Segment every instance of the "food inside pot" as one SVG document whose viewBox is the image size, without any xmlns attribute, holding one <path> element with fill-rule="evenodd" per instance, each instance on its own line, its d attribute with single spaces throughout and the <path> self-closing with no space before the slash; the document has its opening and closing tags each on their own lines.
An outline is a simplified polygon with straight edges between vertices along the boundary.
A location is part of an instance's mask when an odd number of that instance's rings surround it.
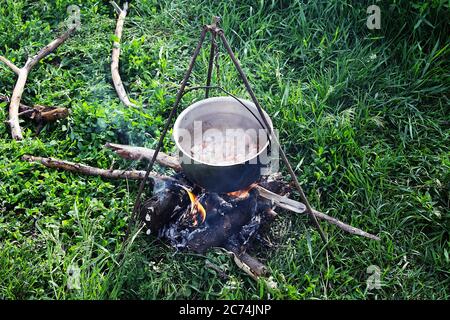
<svg viewBox="0 0 450 320">
<path fill-rule="evenodd" d="M 249 159 L 256 157 L 258 153 L 258 145 L 256 137 L 244 132 L 241 134 L 233 134 L 224 130 L 217 130 L 210 134 L 204 133 L 201 140 L 194 143 L 191 149 L 191 156 L 195 159 L 208 164 L 219 165 L 230 165 L 244 162 Z"/>
</svg>

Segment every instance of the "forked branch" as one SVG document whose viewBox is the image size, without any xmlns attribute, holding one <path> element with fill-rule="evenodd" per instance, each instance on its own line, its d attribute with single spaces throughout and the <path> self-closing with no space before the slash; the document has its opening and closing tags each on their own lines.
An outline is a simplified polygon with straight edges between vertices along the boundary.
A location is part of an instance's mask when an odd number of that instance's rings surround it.
<svg viewBox="0 0 450 320">
<path fill-rule="evenodd" d="M 19 122 L 19 114 L 20 102 L 29 73 L 33 67 L 41 60 L 56 49 L 58 47 L 76 30 L 76 27 L 72 27 L 60 36 L 41 49 L 35 56 L 28 58 L 25 64 L 22 68 L 19 68 L 7 59 L 1 56 L 0 60 L 13 70 L 18 76 L 10 101 L 9 110 L 9 118 L 8 122 L 10 126 L 12 138 L 16 140 L 22 140 L 23 137 Z"/>
<path fill-rule="evenodd" d="M 127 14 L 128 2 L 125 2 L 122 9 L 113 1 L 109 1 L 114 8 L 118 15 L 115 32 L 115 38 L 113 42 L 112 56 L 111 69 L 111 73 L 114 86 L 118 96 L 122 103 L 129 107 L 133 107 L 135 105 L 130 102 L 122 82 L 119 69 L 120 45 L 125 18 Z"/>
</svg>

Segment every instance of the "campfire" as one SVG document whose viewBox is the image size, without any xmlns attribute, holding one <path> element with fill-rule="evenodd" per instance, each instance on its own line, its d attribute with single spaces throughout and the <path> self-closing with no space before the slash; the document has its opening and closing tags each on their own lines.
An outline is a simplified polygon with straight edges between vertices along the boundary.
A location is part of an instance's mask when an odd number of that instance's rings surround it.
<svg viewBox="0 0 450 320">
<path fill-rule="evenodd" d="M 258 184 L 253 184 L 247 188 L 235 192 L 221 193 L 209 192 L 202 188 L 195 187 L 192 182 L 188 181 L 183 173 L 179 173 L 169 179 L 155 183 L 152 197 L 143 202 L 140 212 L 140 218 L 145 223 L 146 233 L 160 238 L 168 242 L 177 250 L 181 251 L 186 250 L 203 253 L 212 248 L 223 248 L 230 252 L 242 265 L 249 266 L 245 271 L 253 277 L 257 278 L 265 273 L 267 269 L 263 264 L 246 253 L 252 242 L 276 216 L 274 202 L 268 197 L 261 197 L 258 188 L 284 193 L 287 187 L 280 179 L 282 175 L 274 175 L 265 179 Z"/>
<path fill-rule="evenodd" d="M 146 224 L 146 234 L 154 235 L 166 240 L 177 250 L 190 250 L 201 254 L 211 248 L 220 247 L 232 252 L 237 257 L 246 257 L 249 261 L 249 257 L 245 253 L 252 241 L 259 233 L 263 226 L 268 224 L 274 219 L 276 215 L 272 201 L 259 195 L 257 185 L 253 184 L 246 189 L 234 192 L 224 193 L 209 192 L 203 188 L 194 187 L 182 172 L 172 178 L 156 184 L 154 188 L 153 197 L 143 202 L 140 212 L 141 219 Z M 275 179 L 266 179 L 260 183 L 271 190 L 280 189 L 281 182 Z M 251 259 L 252 263 L 251 267 L 252 275 L 260 275 L 265 268 L 254 259 Z M 191 190 L 196 190 L 196 194 Z"/>
</svg>

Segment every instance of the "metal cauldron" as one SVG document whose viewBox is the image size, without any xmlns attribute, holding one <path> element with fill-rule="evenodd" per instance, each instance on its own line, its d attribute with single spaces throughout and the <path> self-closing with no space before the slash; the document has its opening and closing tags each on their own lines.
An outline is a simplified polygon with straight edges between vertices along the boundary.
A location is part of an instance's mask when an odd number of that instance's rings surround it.
<svg viewBox="0 0 450 320">
<path fill-rule="evenodd" d="M 191 180 L 211 192 L 230 192 L 244 189 L 260 178 L 262 166 L 267 165 L 269 140 L 266 134 L 262 134 L 264 129 L 263 121 L 255 105 L 251 101 L 225 96 L 227 97 L 213 97 L 199 101 L 189 106 L 178 117 L 173 128 L 173 138 L 178 149 L 180 162 L 186 176 Z M 206 163 L 194 158 L 191 154 L 191 148 L 193 144 L 194 121 L 200 121 L 208 128 L 217 128 L 221 130 L 232 129 L 254 129 L 259 132 L 258 137 L 258 153 L 241 162 L 224 165 Z M 273 127 L 270 117 L 264 113 L 272 131 Z M 187 133 L 192 136 L 186 138 Z"/>
</svg>

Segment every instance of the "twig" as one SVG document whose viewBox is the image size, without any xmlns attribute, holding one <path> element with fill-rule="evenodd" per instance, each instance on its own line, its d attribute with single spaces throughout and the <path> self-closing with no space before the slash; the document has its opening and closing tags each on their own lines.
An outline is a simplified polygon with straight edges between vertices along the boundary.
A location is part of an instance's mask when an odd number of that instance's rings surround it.
<svg viewBox="0 0 450 320">
<path fill-rule="evenodd" d="M 251 256 L 245 252 L 241 252 L 234 246 L 228 243 L 223 247 L 229 254 L 233 256 L 234 261 L 239 268 L 249 275 L 255 280 L 258 280 L 262 276 L 267 275 L 268 271 L 267 267 L 255 258 Z"/>
<path fill-rule="evenodd" d="M 217 273 L 221 278 L 225 280 L 229 279 L 229 277 L 227 273 L 218 266 L 210 261 L 209 260 L 205 260 L 205 266 L 217 272 Z"/>
<path fill-rule="evenodd" d="M 286 197 L 280 196 L 258 185 L 255 187 L 258 191 L 260 196 L 266 199 L 273 201 L 275 205 L 281 208 L 298 213 L 305 213 L 306 207 L 304 204 Z M 365 237 L 374 240 L 380 241 L 380 238 L 355 227 L 348 225 L 337 219 L 329 216 L 325 214 L 314 209 L 312 209 L 312 212 L 316 218 L 320 219 L 325 220 L 330 223 L 349 233 Z"/>
<path fill-rule="evenodd" d="M 20 71 L 20 70 L 16 65 L 6 58 L 2 56 L 0 56 L 0 61 L 4 62 L 10 69 L 18 75 Z"/>
<path fill-rule="evenodd" d="M 113 44 L 112 54 L 111 71 L 113 83 L 116 90 L 118 96 L 122 103 L 129 107 L 134 107 L 135 105 L 131 103 L 124 88 L 119 71 L 120 42 L 121 40 L 123 27 L 128 7 L 128 2 L 125 2 L 122 10 L 114 1 L 110 1 L 110 3 L 115 9 L 118 15 L 115 32 L 115 38 Z"/>
<path fill-rule="evenodd" d="M 73 27 L 41 49 L 35 56 L 28 58 L 25 64 L 22 68 L 18 68 L 5 58 L 1 60 L 7 64 L 18 76 L 18 78 L 10 100 L 9 111 L 9 118 L 8 122 L 10 126 L 12 138 L 16 140 L 22 140 L 23 137 L 19 122 L 19 112 L 20 102 L 29 73 L 33 67 L 35 65 L 42 59 L 52 52 L 66 40 L 77 28 Z"/>
<path fill-rule="evenodd" d="M 105 178 L 111 179 L 122 178 L 128 179 L 139 180 L 143 179 L 145 175 L 145 171 L 132 170 L 128 171 L 124 170 L 114 170 L 102 169 L 82 164 L 53 158 L 49 157 L 48 158 L 28 155 L 25 155 L 21 157 L 23 161 L 32 162 L 36 162 L 40 163 L 49 168 L 62 169 L 68 171 L 79 173 L 91 176 L 99 176 Z M 151 178 L 165 180 L 170 179 L 170 178 L 151 173 Z"/>
</svg>

